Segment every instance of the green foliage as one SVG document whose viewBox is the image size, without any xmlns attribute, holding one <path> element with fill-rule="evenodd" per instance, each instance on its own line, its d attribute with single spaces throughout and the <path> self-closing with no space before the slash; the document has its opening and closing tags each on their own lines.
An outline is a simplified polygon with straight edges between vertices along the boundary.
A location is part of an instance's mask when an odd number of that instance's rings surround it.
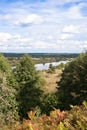
<svg viewBox="0 0 87 130">
<path fill-rule="evenodd" d="M 56 66 L 56 68 L 61 69 L 62 69 L 66 66 L 65 65 L 64 63 L 59 64 L 61 65 Z"/>
<path fill-rule="evenodd" d="M 31 57 L 26 54 L 26 55 L 23 56 L 20 60 L 16 68 L 16 72 L 15 72 L 17 77 L 17 81 L 22 84 L 27 84 L 25 83 L 36 79 L 33 78 L 35 78 L 34 75 L 36 72 L 34 65 L 34 63 L 31 58 Z"/>
<path fill-rule="evenodd" d="M 55 68 L 51 63 L 49 66 L 48 73 L 55 73 Z"/>
<path fill-rule="evenodd" d="M 16 96 L 16 91 L 13 85 L 14 85 L 13 83 L 13 79 L 15 82 L 15 78 L 14 80 L 13 77 L 12 71 L 9 64 L 8 63 L 4 56 L 0 55 L 0 117 L 2 121 L 2 123 L 7 124 L 11 123 L 18 119 L 17 107 Z"/>
<path fill-rule="evenodd" d="M 74 104 L 73 105 L 77 104 L 81 104 L 82 102 L 82 101 L 86 100 L 87 102 L 87 53 L 83 54 L 81 54 L 78 58 L 71 62 L 66 65 L 64 70 L 62 74 L 62 77 L 58 85 L 61 87 L 59 88 L 58 89 L 58 95 L 57 95 L 59 98 L 60 104 L 59 104 L 61 109 L 65 109 L 69 108 L 70 104 Z"/>
<path fill-rule="evenodd" d="M 10 66 L 6 58 L 1 54 L 0 55 L 0 71 L 4 73 L 8 73 L 9 75 Z"/>
<path fill-rule="evenodd" d="M 32 111 L 28 112 L 28 117 L 27 121 L 25 118 L 21 124 L 17 123 L 14 124 L 16 125 L 9 125 L 11 126 L 7 125 L 9 126 L 1 125 L 0 123 L 0 128 L 1 128 L 0 130 L 87 130 L 87 102 L 82 102 L 84 103 L 80 106 L 72 106 L 72 109 L 69 111 L 61 111 L 58 109 L 53 110 L 55 111 L 51 111 L 49 116 L 45 115 L 44 115 L 37 117 L 36 116 L 36 111 Z"/>
<path fill-rule="evenodd" d="M 49 94 L 44 94 L 43 98 L 42 99 L 42 103 L 41 107 L 42 113 L 49 115 L 50 111 L 54 110 L 57 106 L 58 102 L 58 100 L 55 94 L 53 93 Z"/>
<path fill-rule="evenodd" d="M 27 112 L 40 106 L 41 101 L 41 97 L 43 94 L 43 92 L 41 88 L 42 84 L 43 83 L 41 77 L 40 79 L 40 75 L 38 71 L 36 71 L 34 64 L 30 56 L 26 54 L 27 55 L 25 55 L 20 59 L 19 64 L 18 64 L 15 72 L 16 78 L 18 82 L 19 85 L 17 86 L 19 87 L 18 90 L 19 91 L 17 101 L 18 99 L 19 105 L 19 112 L 21 119 L 25 117 L 26 119 L 27 115 Z"/>
<path fill-rule="evenodd" d="M 5 74 L 6 78 L 6 79 L 8 86 L 16 87 L 17 85 L 17 83 L 11 68 L 10 64 L 9 64 L 7 59 L 2 55 L 0 53 L 0 72 L 4 74 Z"/>
</svg>

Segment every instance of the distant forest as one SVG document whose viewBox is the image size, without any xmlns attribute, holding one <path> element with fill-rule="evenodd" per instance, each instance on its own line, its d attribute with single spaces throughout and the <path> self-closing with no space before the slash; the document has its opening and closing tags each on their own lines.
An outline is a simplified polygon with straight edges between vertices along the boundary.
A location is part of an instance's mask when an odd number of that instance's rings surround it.
<svg viewBox="0 0 87 130">
<path fill-rule="evenodd" d="M 51 58 L 49 57 L 54 57 L 57 58 L 55 57 L 66 58 L 74 58 L 78 56 L 80 54 L 78 53 L 26 53 L 28 54 L 32 57 L 36 57 L 37 58 L 42 57 L 46 57 Z M 6 57 L 11 57 L 9 58 L 14 57 L 19 58 L 23 56 L 25 53 L 1 53 Z"/>
</svg>

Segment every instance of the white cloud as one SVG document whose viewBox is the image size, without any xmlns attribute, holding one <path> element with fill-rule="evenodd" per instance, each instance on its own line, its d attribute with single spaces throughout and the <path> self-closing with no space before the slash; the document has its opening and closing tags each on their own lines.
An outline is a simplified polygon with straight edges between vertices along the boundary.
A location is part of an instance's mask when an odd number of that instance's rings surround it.
<svg viewBox="0 0 87 130">
<path fill-rule="evenodd" d="M 68 13 L 67 18 L 72 19 L 82 19 L 83 18 L 81 12 L 80 13 L 81 5 L 76 5 L 78 6 L 73 6 L 70 8 L 68 10 L 67 15 Z"/>
<path fill-rule="evenodd" d="M 60 43 L 60 45 L 64 45 L 66 49 L 67 46 L 68 48 L 72 47 L 77 49 L 81 47 L 83 48 L 83 46 L 87 46 L 87 41 L 83 40 L 85 41 L 75 40 L 71 40 L 65 39 L 61 40 L 62 39 L 58 40 L 57 41 L 58 46 Z"/>
<path fill-rule="evenodd" d="M 14 42 L 21 43 L 27 43 L 32 41 L 32 39 L 30 38 L 24 38 L 20 35 L 13 35 L 12 41 L 13 39 Z"/>
<path fill-rule="evenodd" d="M 50 40 L 52 40 L 53 39 L 52 35 L 49 35 L 47 38 Z"/>
<path fill-rule="evenodd" d="M 13 37 L 12 36 L 12 35 L 8 33 L 0 32 L 0 42 L 6 42 Z"/>
<path fill-rule="evenodd" d="M 63 33 L 62 35 L 61 33 L 60 39 L 69 39 L 73 37 L 75 35 L 67 33 Z"/>
<path fill-rule="evenodd" d="M 71 25 L 66 25 L 65 27 L 64 25 L 63 32 L 66 33 L 79 33 L 80 26 L 79 28 L 79 26 Z"/>
<path fill-rule="evenodd" d="M 48 49 L 56 47 L 55 46 L 55 45 L 51 43 L 51 45 L 49 42 L 45 41 L 37 41 L 32 43 L 32 48 L 39 49 Z"/>
<path fill-rule="evenodd" d="M 5 15 L 0 15 L 0 20 L 10 20 L 12 17 L 12 15 L 8 14 L 3 14 Z"/>
<path fill-rule="evenodd" d="M 22 18 L 18 18 L 20 19 L 16 21 L 15 24 L 18 25 L 23 25 L 34 24 L 38 24 L 43 22 L 43 18 L 40 16 L 36 14 L 29 14 L 31 15 L 20 17 Z"/>
<path fill-rule="evenodd" d="M 6 5 L 5 7 L 0 5 L 0 11 L 5 12 L 0 14 L 0 32 L 1 30 L 0 37 L 0 51 L 5 50 L 12 51 L 10 50 L 16 51 L 16 50 L 20 52 L 29 51 L 33 52 L 37 51 L 50 52 L 64 52 L 64 51 L 68 52 L 72 52 L 76 51 L 81 52 L 83 48 L 83 47 L 87 47 L 87 28 L 86 30 L 87 24 L 87 16 L 83 15 L 81 11 L 82 8 L 83 10 L 84 3 L 82 0 L 47 0 L 43 2 L 28 3 L 30 2 L 15 2 L 10 4 L 11 6 Z M 79 2 L 77 5 L 75 2 Z M 81 3 L 79 1 L 82 1 Z M 68 2 L 68 7 L 67 5 Z"/>
<path fill-rule="evenodd" d="M 28 46 L 28 44 L 33 40 L 30 38 L 25 38 L 20 35 L 16 35 L 18 34 L 14 35 L 9 33 L 6 33 L 0 32 L 0 46 L 9 47 L 7 46 L 15 47 L 20 46 L 18 47 L 22 46 L 20 47 L 27 46 Z"/>
<path fill-rule="evenodd" d="M 83 45 L 84 49 L 86 49 L 87 51 L 87 41 L 84 41 Z"/>
</svg>

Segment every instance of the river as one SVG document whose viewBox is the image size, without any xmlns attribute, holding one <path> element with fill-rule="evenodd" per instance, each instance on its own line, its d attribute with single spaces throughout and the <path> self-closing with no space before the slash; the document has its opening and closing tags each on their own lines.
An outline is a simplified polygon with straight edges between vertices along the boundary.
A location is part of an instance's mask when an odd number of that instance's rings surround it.
<svg viewBox="0 0 87 130">
<path fill-rule="evenodd" d="M 69 61 L 58 61 L 60 62 L 55 62 L 42 64 L 36 64 L 35 66 L 37 70 L 48 70 L 49 69 L 49 65 L 52 64 L 53 66 L 57 66 L 61 64 L 61 63 L 65 63 L 64 64 L 68 62 Z"/>
<path fill-rule="evenodd" d="M 52 64 L 53 66 L 57 66 L 61 64 L 62 63 L 66 64 L 66 63 L 70 61 L 60 61 L 58 62 L 54 62 L 42 64 L 36 64 L 35 66 L 37 70 L 48 70 L 49 69 L 49 65 Z M 16 67 L 17 66 L 13 66 L 12 69 L 15 69 Z"/>
</svg>

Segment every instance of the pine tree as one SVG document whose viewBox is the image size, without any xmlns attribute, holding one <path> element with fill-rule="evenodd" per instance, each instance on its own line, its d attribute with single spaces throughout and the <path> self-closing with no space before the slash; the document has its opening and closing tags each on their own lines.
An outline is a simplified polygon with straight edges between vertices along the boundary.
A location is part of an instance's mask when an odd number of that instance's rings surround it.
<svg viewBox="0 0 87 130">
<path fill-rule="evenodd" d="M 19 94 L 18 95 L 19 108 L 19 112 L 21 119 L 24 118 L 28 117 L 27 116 L 27 113 L 31 110 L 35 109 L 35 108 L 40 106 L 41 97 L 43 93 L 42 89 L 41 88 L 41 83 L 40 76 L 38 71 L 36 71 L 33 60 L 32 60 L 30 56 L 26 54 L 26 55 L 23 56 L 20 60 L 18 65 L 17 66 L 15 73 L 19 86 L 18 85 L 19 89 L 18 87 Z"/>
<path fill-rule="evenodd" d="M 66 66 L 62 74 L 62 77 L 59 83 L 58 83 L 60 87 L 59 89 L 58 87 L 58 95 L 60 102 L 60 106 L 62 109 L 66 109 L 70 107 L 69 106 L 72 104 L 74 105 L 78 104 L 77 105 L 82 103 L 85 99 L 87 102 L 87 53 L 83 54 L 82 54 L 77 58 L 73 61 L 71 62 L 67 65 Z"/>
</svg>

